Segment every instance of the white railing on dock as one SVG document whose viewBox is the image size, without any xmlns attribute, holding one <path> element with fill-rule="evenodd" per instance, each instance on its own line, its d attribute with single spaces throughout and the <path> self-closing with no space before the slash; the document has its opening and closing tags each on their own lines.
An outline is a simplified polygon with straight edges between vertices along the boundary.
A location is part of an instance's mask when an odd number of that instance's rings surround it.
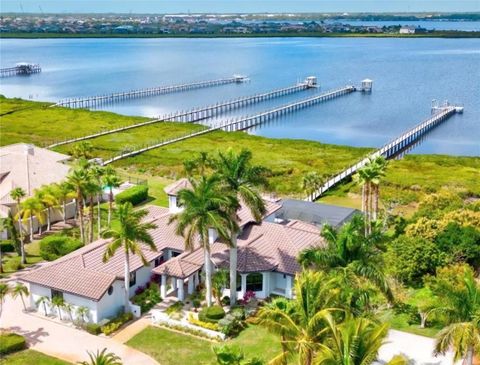
<svg viewBox="0 0 480 365">
<path fill-rule="evenodd" d="M 61 100 L 52 106 L 57 106 L 75 108 L 89 108 L 108 103 L 147 96 L 153 96 L 170 93 L 208 87 L 234 83 L 239 83 L 248 79 L 240 76 L 233 76 L 235 77 L 205 81 L 175 85 L 141 89 L 102 95 L 80 98 L 67 99 Z"/>
<path fill-rule="evenodd" d="M 123 152 L 121 154 L 104 161 L 102 165 L 105 165 L 155 149 L 162 147 L 219 130 L 229 131 L 238 131 L 250 128 L 287 113 L 320 103 L 321 102 L 335 98 L 339 96 L 348 94 L 356 90 L 354 86 L 347 86 L 329 92 L 282 106 L 256 115 L 229 120 L 224 120 L 214 125 L 206 126 L 206 129 L 199 131 L 187 134 L 167 140 L 162 140 L 150 145 L 145 145 L 135 150 Z"/>
<path fill-rule="evenodd" d="M 340 173 L 331 178 L 322 186 L 316 191 L 305 199 L 307 201 L 314 201 L 331 188 L 346 178 L 351 176 L 366 165 L 371 159 L 379 156 L 383 156 L 388 159 L 397 155 L 406 149 L 431 130 L 457 112 L 455 106 L 445 106 L 432 116 L 423 122 L 419 124 L 383 146 L 360 161 L 344 170 Z"/>
<path fill-rule="evenodd" d="M 296 85 L 267 92 L 239 98 L 204 107 L 192 109 L 188 111 L 181 111 L 159 117 L 148 121 L 102 131 L 92 134 L 57 142 L 47 146 L 50 148 L 95 138 L 136 128 L 146 126 L 157 123 L 169 121 L 176 122 L 194 122 L 220 115 L 225 112 L 249 105 L 257 103 L 297 92 L 311 88 L 307 83 L 301 83 Z"/>
<path fill-rule="evenodd" d="M 13 67 L 3 68 L 0 69 L 0 77 L 5 77 L 17 75 L 28 75 L 41 72 L 41 68 L 40 65 L 36 64 L 20 63 Z"/>
</svg>

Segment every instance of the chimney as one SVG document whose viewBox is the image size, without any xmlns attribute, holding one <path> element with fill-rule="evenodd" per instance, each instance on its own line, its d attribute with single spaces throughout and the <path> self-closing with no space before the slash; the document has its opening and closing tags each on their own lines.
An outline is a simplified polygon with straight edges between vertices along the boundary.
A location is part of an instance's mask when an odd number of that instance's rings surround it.
<svg viewBox="0 0 480 365">
<path fill-rule="evenodd" d="M 209 243 L 210 245 L 214 243 L 218 237 L 218 233 L 216 229 L 212 228 L 209 228 L 208 231 L 208 237 Z"/>
</svg>

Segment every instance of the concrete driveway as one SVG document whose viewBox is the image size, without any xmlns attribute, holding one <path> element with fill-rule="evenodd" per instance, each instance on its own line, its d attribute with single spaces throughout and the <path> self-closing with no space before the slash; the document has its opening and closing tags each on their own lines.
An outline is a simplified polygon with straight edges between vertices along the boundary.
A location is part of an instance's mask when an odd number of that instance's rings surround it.
<svg viewBox="0 0 480 365">
<path fill-rule="evenodd" d="M 23 307 L 20 298 L 14 301 L 11 297 L 7 297 L 0 320 L 0 327 L 13 332 L 18 333 L 26 337 L 31 349 L 37 350 L 44 353 L 73 363 L 88 360 L 87 351 L 94 351 L 106 348 L 120 357 L 125 365 L 159 365 L 156 361 L 147 355 L 110 338 L 91 335 L 84 331 L 69 327 L 43 318 L 21 312 Z"/>
</svg>

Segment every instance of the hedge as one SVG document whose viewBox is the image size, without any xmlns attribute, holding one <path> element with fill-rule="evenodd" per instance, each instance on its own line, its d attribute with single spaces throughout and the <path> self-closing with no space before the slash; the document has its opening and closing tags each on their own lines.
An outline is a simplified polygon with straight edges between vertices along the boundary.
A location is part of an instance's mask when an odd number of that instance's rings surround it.
<svg viewBox="0 0 480 365">
<path fill-rule="evenodd" d="M 44 259 L 48 261 L 52 261 L 69 253 L 83 246 L 82 242 L 76 239 L 67 236 L 59 235 L 53 235 L 45 238 L 40 241 L 40 256 Z"/>
<path fill-rule="evenodd" d="M 101 333 L 101 328 L 102 326 L 96 323 L 86 323 L 84 329 L 89 333 L 95 335 L 97 335 Z"/>
<path fill-rule="evenodd" d="M 137 185 L 130 188 L 120 193 L 115 196 L 115 200 L 116 204 L 122 204 L 126 202 L 132 203 L 132 205 L 136 205 L 144 201 L 148 198 L 148 185 Z"/>
<path fill-rule="evenodd" d="M 26 348 L 26 341 L 24 337 L 20 335 L 13 333 L 8 333 L 0 335 L 0 355 L 4 355 L 22 350 Z"/>
<path fill-rule="evenodd" d="M 13 242 L 10 240 L 3 240 L 0 242 L 0 246 L 1 252 L 5 253 L 9 252 L 13 252 L 15 251 L 15 247 Z"/>
<path fill-rule="evenodd" d="M 218 306 L 212 306 L 210 307 L 206 307 L 201 310 L 198 316 L 199 320 L 203 322 L 207 322 L 214 323 L 218 322 L 221 319 L 225 317 L 225 312 L 222 307 Z"/>
</svg>

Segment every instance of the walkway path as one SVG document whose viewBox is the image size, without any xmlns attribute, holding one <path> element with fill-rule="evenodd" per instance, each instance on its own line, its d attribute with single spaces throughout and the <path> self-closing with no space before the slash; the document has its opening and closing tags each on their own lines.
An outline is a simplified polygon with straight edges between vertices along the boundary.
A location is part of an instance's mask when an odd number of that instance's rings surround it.
<svg viewBox="0 0 480 365">
<path fill-rule="evenodd" d="M 14 300 L 8 296 L 1 318 L 0 326 L 8 330 L 21 334 L 27 338 L 30 348 L 44 353 L 73 363 L 88 360 L 87 351 L 94 351 L 106 348 L 120 357 L 124 364 L 133 365 L 158 365 L 158 363 L 146 354 L 124 345 L 112 338 L 91 335 L 86 332 L 79 330 L 39 317 L 23 313 L 20 299 Z"/>
</svg>

